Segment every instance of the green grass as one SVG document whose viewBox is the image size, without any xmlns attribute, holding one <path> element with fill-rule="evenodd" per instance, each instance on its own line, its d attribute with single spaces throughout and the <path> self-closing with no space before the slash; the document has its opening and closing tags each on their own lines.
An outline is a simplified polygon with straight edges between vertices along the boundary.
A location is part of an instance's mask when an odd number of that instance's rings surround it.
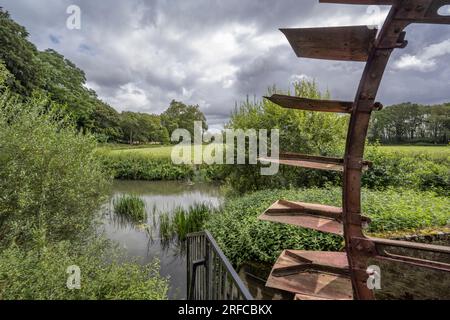
<svg viewBox="0 0 450 320">
<path fill-rule="evenodd" d="M 109 151 L 111 154 L 118 155 L 130 154 L 143 155 L 154 158 L 163 159 L 170 159 L 173 148 L 172 144 L 168 146 L 152 145 L 133 146 L 125 145 L 114 144 L 110 145 L 101 145 L 97 150 L 104 151 Z M 393 153 L 398 153 L 411 155 L 420 154 L 427 154 L 435 156 L 441 156 L 450 157 L 450 146 L 420 146 L 400 145 L 398 146 L 390 145 L 388 146 L 377 146 L 382 151 Z M 368 149 L 374 148 L 373 146 L 369 146 Z"/>
<path fill-rule="evenodd" d="M 139 222 L 145 222 L 147 219 L 147 215 L 146 210 L 145 203 L 142 199 L 137 196 L 131 195 L 125 195 L 118 198 L 113 201 L 114 209 L 115 213 L 122 216 L 126 217 L 134 221 Z"/>
<path fill-rule="evenodd" d="M 110 153 L 113 155 L 130 155 L 130 154 L 143 156 L 155 159 L 171 159 L 171 154 L 174 146 L 155 146 L 153 147 L 138 148 L 122 149 L 110 149 Z"/>
<path fill-rule="evenodd" d="M 380 146 L 378 147 L 381 151 L 393 154 L 397 154 L 410 156 L 421 155 L 426 155 L 432 158 L 438 159 L 439 158 L 443 159 L 450 157 L 450 146 L 414 146 L 403 145 L 399 146 Z M 369 146 L 368 149 L 375 148 L 370 146 Z"/>
<path fill-rule="evenodd" d="M 105 145 L 98 148 L 99 152 L 107 152 L 111 154 L 120 156 L 129 155 L 144 156 L 151 159 L 171 159 L 173 147 L 175 146 L 171 145 L 162 146 L 158 145 L 129 146 L 126 145 Z M 192 147 L 191 150 L 192 160 L 195 151 L 194 147 Z"/>
</svg>

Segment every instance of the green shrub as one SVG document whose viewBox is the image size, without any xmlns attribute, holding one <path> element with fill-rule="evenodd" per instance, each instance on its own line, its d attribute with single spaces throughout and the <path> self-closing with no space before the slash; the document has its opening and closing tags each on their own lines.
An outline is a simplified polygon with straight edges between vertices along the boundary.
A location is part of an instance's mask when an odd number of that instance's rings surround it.
<svg viewBox="0 0 450 320">
<path fill-rule="evenodd" d="M 6 246 L 13 242 L 24 245 L 31 240 L 44 241 L 57 241 L 83 238 L 91 229 L 94 217 L 104 199 L 109 181 L 94 153 L 96 144 L 93 136 L 80 134 L 67 120 L 62 118 L 56 113 L 47 110 L 62 108 L 48 102 L 46 98 L 36 97 L 24 103 L 4 92 L 0 97 L 0 242 L 0 246 Z"/>
<path fill-rule="evenodd" d="M 438 156 L 432 153 L 427 153 L 423 151 L 414 153 L 389 150 L 385 150 L 381 147 L 374 146 L 367 149 L 365 158 L 373 162 L 373 167 L 363 175 L 363 186 L 374 189 L 383 189 L 389 187 L 404 187 L 426 191 L 434 191 L 442 195 L 449 195 L 450 189 L 450 157 L 449 153 L 443 153 Z"/>
<path fill-rule="evenodd" d="M 348 117 L 327 113 L 317 113 L 305 111 L 284 109 L 266 99 L 261 101 L 246 101 L 231 115 L 231 119 L 226 128 L 247 130 L 252 129 L 258 130 L 265 129 L 269 130 L 278 129 L 280 134 L 279 145 L 281 152 L 292 152 L 306 154 L 332 156 L 341 154 L 344 147 L 347 129 Z M 324 172 L 281 166 L 278 174 L 274 176 L 261 176 L 260 167 L 255 165 L 242 165 L 240 166 L 225 166 L 227 180 L 233 189 L 240 193 L 254 191 L 269 188 L 285 188 L 291 186 L 307 187 L 312 186 L 323 186 L 330 182 L 338 183 L 340 179 L 337 173 Z M 328 99 L 330 94 L 321 94 L 315 82 L 304 81 L 294 84 L 292 96 L 316 99 Z M 272 93 L 282 93 L 271 87 L 268 93 L 269 97 Z"/>
<path fill-rule="evenodd" d="M 24 102 L 6 92 L 0 95 L 0 299 L 165 299 L 167 295 L 167 280 L 160 278 L 157 265 L 142 267 L 135 263 L 120 264 L 125 258 L 117 256 L 110 244 L 94 237 L 96 229 L 95 219 L 104 200 L 109 181 L 94 151 L 96 146 L 93 136 L 80 134 L 69 121 L 51 110 L 63 108 L 48 102 L 46 98 L 34 97 Z M 69 291 L 66 287 L 66 268 L 74 264 L 82 268 L 82 290 Z"/>
<path fill-rule="evenodd" d="M 140 197 L 132 195 L 125 195 L 113 200 L 113 204 L 115 213 L 122 216 L 126 217 L 134 221 L 139 222 L 145 222 L 147 219 L 147 215 L 145 203 Z"/>
<path fill-rule="evenodd" d="M 259 221 L 257 217 L 268 208 L 271 204 L 280 199 L 341 206 L 341 188 L 329 188 L 327 189 L 272 190 L 261 191 L 238 198 L 228 199 L 222 212 L 212 215 L 204 228 L 210 230 L 229 259 L 237 265 L 247 261 L 257 261 L 274 263 L 283 249 L 291 249 L 321 251 L 335 251 L 343 248 L 343 241 L 341 237 L 287 225 Z M 412 231 L 425 228 L 437 228 L 446 226 L 450 220 L 450 199 L 446 197 L 440 197 L 431 192 L 408 191 L 401 189 L 390 189 L 383 191 L 363 190 L 363 212 L 371 218 L 372 222 L 368 231 L 374 233 L 398 231 Z"/>
<path fill-rule="evenodd" d="M 122 263 L 123 258 L 116 250 L 112 250 L 107 242 L 96 240 L 85 244 L 77 246 L 68 242 L 61 242 L 50 245 L 43 250 L 34 249 L 26 250 L 13 246 L 0 253 L 0 299 L 5 300 L 160 300 L 167 299 L 168 285 L 168 279 L 160 277 L 158 263 L 142 266 L 137 263 Z M 66 273 L 68 267 L 75 265 L 81 268 L 81 290 L 69 290 L 66 285 L 69 274 Z"/>
</svg>

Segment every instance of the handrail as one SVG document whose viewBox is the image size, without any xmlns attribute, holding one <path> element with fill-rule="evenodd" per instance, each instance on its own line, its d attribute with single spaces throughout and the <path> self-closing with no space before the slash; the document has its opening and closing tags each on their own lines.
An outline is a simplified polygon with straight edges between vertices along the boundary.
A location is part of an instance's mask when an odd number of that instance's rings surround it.
<svg viewBox="0 0 450 320">
<path fill-rule="evenodd" d="M 247 300 L 253 300 L 252 296 L 227 258 L 220 248 L 212 235 L 207 231 L 194 233 L 187 236 L 187 294 L 188 300 L 232 300 L 236 299 Z M 203 267 L 203 270 L 198 268 Z"/>
</svg>

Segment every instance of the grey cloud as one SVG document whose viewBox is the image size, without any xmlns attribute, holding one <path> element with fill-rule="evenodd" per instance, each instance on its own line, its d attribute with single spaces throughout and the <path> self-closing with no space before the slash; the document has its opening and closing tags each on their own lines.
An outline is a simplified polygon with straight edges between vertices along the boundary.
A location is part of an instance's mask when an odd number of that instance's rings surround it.
<svg viewBox="0 0 450 320">
<path fill-rule="evenodd" d="M 297 59 L 278 28 L 286 27 L 363 24 L 367 7 L 320 4 L 315 0 L 183 0 L 128 0 L 91 1 L 87 0 L 5 0 L 3 5 L 17 21 L 27 28 L 33 42 L 42 50 L 52 46 L 87 72 L 88 83 L 98 92 L 100 97 L 118 109 L 156 113 L 164 110 L 173 98 L 200 105 L 212 126 L 219 126 L 226 121 L 236 102 L 244 100 L 246 95 L 259 97 L 265 94 L 268 87 L 273 85 L 286 90 L 293 78 L 303 76 L 315 79 L 322 90 L 329 89 L 334 98 L 352 100 L 362 73 L 363 64 Z M 450 28 L 446 26 L 417 25 L 408 28 L 409 47 L 395 53 L 387 71 L 378 99 L 385 104 L 409 101 L 436 103 L 449 100 L 448 89 L 450 82 L 448 54 L 436 59 L 436 69 L 425 73 L 411 69 L 397 70 L 394 63 L 405 54 L 418 55 L 424 47 L 450 39 Z M 65 28 L 66 9 L 69 4 L 79 5 L 82 11 L 82 29 L 74 31 Z"/>
</svg>

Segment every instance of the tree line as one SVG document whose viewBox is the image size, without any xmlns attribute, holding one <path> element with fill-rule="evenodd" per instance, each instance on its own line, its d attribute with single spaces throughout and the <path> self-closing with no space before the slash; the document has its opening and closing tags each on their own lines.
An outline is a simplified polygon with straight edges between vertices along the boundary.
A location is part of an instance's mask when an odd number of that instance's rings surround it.
<svg viewBox="0 0 450 320">
<path fill-rule="evenodd" d="M 410 103 L 404 103 L 388 107 L 379 112 L 375 113 L 372 119 L 369 134 L 370 141 L 374 142 L 378 141 L 384 144 L 430 143 L 431 144 L 448 144 L 450 137 L 450 103 L 429 106 Z"/>
<path fill-rule="evenodd" d="M 0 7 L 0 79 L 3 84 L 0 88 L 1 92 L 7 90 L 26 100 L 34 96 L 45 96 L 53 102 L 52 106 L 57 105 L 63 114 L 71 118 L 78 128 L 84 132 L 92 132 L 100 142 L 143 143 L 158 143 L 165 144 L 169 142 L 171 132 L 178 128 L 186 129 L 193 133 L 193 121 L 202 121 L 206 131 L 207 127 L 206 120 L 198 105 L 188 105 L 174 100 L 162 115 L 144 113 L 128 112 L 120 113 L 99 98 L 95 91 L 86 87 L 86 74 L 72 62 L 53 49 L 42 51 L 37 50 L 36 46 L 28 40 L 29 34 L 25 28 L 14 21 L 8 12 Z"/>
</svg>

